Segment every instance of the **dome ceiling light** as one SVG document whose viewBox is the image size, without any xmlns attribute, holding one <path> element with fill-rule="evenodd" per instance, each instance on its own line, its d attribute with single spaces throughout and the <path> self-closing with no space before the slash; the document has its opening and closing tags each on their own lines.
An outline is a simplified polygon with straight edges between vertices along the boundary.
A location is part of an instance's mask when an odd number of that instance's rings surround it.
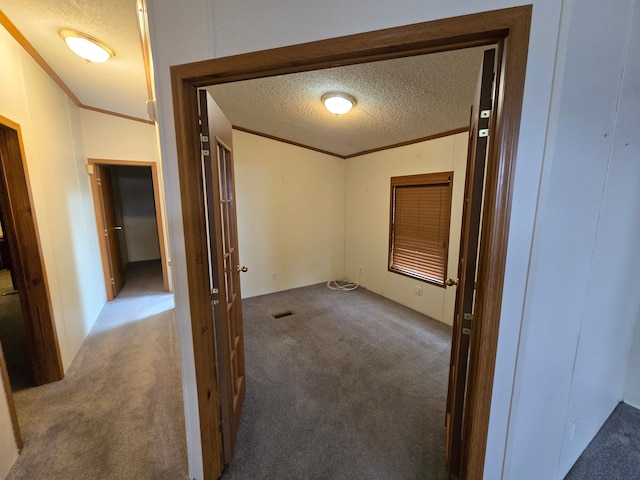
<svg viewBox="0 0 640 480">
<path fill-rule="evenodd" d="M 352 107 L 356 105 L 357 101 L 354 97 L 348 94 L 339 92 L 329 92 L 322 95 L 321 99 L 328 111 L 336 115 L 343 115 L 350 111 Z"/>
<path fill-rule="evenodd" d="M 104 43 L 95 38 L 80 32 L 68 29 L 60 30 L 60 35 L 65 41 L 68 47 L 77 55 L 89 62 L 94 63 L 101 63 L 106 61 L 115 55 L 114 51 Z"/>
</svg>

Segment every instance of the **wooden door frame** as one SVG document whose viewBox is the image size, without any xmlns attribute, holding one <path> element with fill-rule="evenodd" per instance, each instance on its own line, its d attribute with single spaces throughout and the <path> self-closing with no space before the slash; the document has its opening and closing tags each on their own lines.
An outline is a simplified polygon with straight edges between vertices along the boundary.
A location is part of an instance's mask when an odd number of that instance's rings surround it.
<svg viewBox="0 0 640 480">
<path fill-rule="evenodd" d="M 8 155 L 2 155 L 0 173 L 0 193 L 7 205 L 4 221 L 6 225 L 5 229 L 15 269 L 14 278 L 17 284 L 15 288 L 19 291 L 36 384 L 42 384 L 61 380 L 64 375 L 53 311 L 33 202 L 20 125 L 0 115 L 0 132 L 4 137 L 3 141 L 8 149 Z"/>
<path fill-rule="evenodd" d="M 173 66 L 171 71 L 178 165 L 183 221 L 186 263 L 203 459 L 204 480 L 217 479 L 222 472 L 219 412 L 212 313 L 210 307 L 200 154 L 197 88 L 209 85 L 444 51 L 500 43 L 502 55 L 498 59 L 497 96 L 494 129 L 490 138 L 478 278 L 484 287 L 476 302 L 476 315 L 484 321 L 475 324 L 471 345 L 469 377 L 464 425 L 465 441 L 463 460 L 464 478 L 479 479 L 483 476 L 501 308 L 513 182 L 520 126 L 532 7 L 528 5 L 386 29 L 297 45 Z"/>
<path fill-rule="evenodd" d="M 20 124 L 0 115 L 0 149 L 6 153 L 0 155 L 0 194 L 2 199 L 5 228 L 4 230 L 11 252 L 14 271 L 15 288 L 19 293 L 30 352 L 31 362 L 36 383 L 43 384 L 61 380 L 64 376 L 64 370 L 59 348 L 58 340 L 48 283 L 31 191 L 23 140 Z M 7 399 L 10 409 L 16 443 L 20 449 L 22 442 L 11 389 L 5 364 L 3 359 L 0 366 Z"/>
<path fill-rule="evenodd" d="M 115 166 L 150 167 L 152 174 L 153 190 L 156 214 L 158 237 L 162 268 L 163 282 L 163 288 L 165 292 L 169 292 L 168 269 L 165 247 L 165 242 L 163 225 L 164 223 L 161 206 L 158 173 L 158 165 L 153 162 L 88 158 L 88 166 Z M 89 173 L 90 180 L 100 247 L 103 270 L 105 281 L 105 285 L 108 301 L 114 300 L 113 290 L 111 287 L 111 279 L 108 247 L 106 239 L 103 233 L 105 229 L 105 222 L 99 205 L 101 205 L 101 193 L 94 173 Z"/>
</svg>

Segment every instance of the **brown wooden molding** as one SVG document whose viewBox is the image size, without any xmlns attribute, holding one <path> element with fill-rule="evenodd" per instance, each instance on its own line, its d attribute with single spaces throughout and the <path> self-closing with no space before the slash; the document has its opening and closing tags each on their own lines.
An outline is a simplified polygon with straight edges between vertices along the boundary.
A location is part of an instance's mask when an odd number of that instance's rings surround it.
<svg viewBox="0 0 640 480">
<path fill-rule="evenodd" d="M 233 129 L 242 132 L 258 136 L 291 145 L 321 153 L 343 159 L 348 159 L 373 153 L 432 140 L 460 133 L 468 132 L 469 128 L 468 126 L 419 138 L 406 141 L 390 145 L 384 146 L 347 155 L 343 155 L 328 151 L 304 144 L 292 141 L 276 136 L 260 132 L 242 127 L 237 125 L 233 125 Z"/>
<path fill-rule="evenodd" d="M 183 80 L 176 69 L 172 69 L 171 74 L 177 135 L 176 139 L 178 151 L 183 154 L 178 156 L 180 191 L 182 204 L 188 291 L 193 342 L 202 457 L 204 480 L 214 480 L 220 477 L 224 468 L 223 461 L 219 391 L 217 385 L 217 371 L 208 268 L 208 258 L 204 220 L 203 187 L 200 151 L 200 134 L 197 90 L 188 82 Z"/>
<path fill-rule="evenodd" d="M 265 138 L 283 143 L 302 148 L 324 154 L 344 159 L 347 157 L 332 152 L 314 147 L 300 143 L 292 141 L 279 137 L 268 134 L 245 128 L 233 124 L 233 129 L 242 132 Z"/>
<path fill-rule="evenodd" d="M 470 127 L 466 126 L 455 129 L 419 138 L 398 143 L 385 146 L 363 151 L 345 156 L 342 158 L 348 159 L 369 154 L 419 143 L 433 140 L 470 131 L 469 128 Z"/>
<path fill-rule="evenodd" d="M 151 124 L 155 123 L 149 120 L 123 114 L 95 107 L 84 105 L 79 99 L 57 74 L 53 69 L 35 49 L 31 44 L 3 12 L 0 9 L 0 23 L 38 64 L 50 77 L 58 86 L 74 103 L 77 107 L 95 111 L 101 113 L 131 120 Z"/>
<path fill-rule="evenodd" d="M 483 226 L 479 263 L 479 286 L 483 284 L 483 292 L 476 300 L 478 316 L 473 336 L 464 426 L 465 449 L 460 479 L 482 479 L 483 475 L 502 299 L 513 177 L 517 151 L 532 7 L 528 5 L 445 19 L 222 58 L 171 67 L 174 113 L 185 247 L 188 290 L 193 337 L 205 480 L 218 478 L 221 466 L 220 459 L 219 412 L 217 408 L 216 361 L 210 324 L 211 314 L 206 255 L 197 107 L 197 87 L 256 78 L 470 47 L 499 44 L 500 57 L 497 78 L 498 98 L 489 150 Z"/>
<path fill-rule="evenodd" d="M 160 184 L 158 172 L 158 165 L 154 162 L 139 161 L 89 158 L 88 165 L 122 166 L 141 167 L 147 167 L 151 169 L 154 194 L 154 201 L 156 213 L 158 236 L 163 278 L 163 287 L 165 292 L 169 292 L 169 285 L 168 264 L 166 252 L 166 241 L 164 233 L 164 219 L 161 207 L 160 188 Z M 99 242 L 107 295 L 109 302 L 114 298 L 109 287 L 111 279 L 108 275 L 109 270 L 108 266 L 107 245 L 104 235 L 100 234 L 104 231 L 104 220 L 98 211 L 96 206 L 100 204 L 100 194 L 98 186 L 92 174 L 90 181 L 98 231 Z"/>
<path fill-rule="evenodd" d="M 34 375 L 37 384 L 49 383 L 62 379 L 64 375 L 49 288 L 31 192 L 27 166 L 20 126 L 0 115 L 0 196 L 3 202 L 0 202 L 5 226 L 5 236 L 12 254 L 14 271 L 15 287 L 20 293 L 20 298 L 29 344 Z"/>
</svg>

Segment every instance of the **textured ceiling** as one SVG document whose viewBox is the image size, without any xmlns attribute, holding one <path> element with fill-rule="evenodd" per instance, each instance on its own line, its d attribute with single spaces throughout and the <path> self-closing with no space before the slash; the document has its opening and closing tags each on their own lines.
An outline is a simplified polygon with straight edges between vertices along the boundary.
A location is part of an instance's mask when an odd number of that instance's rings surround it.
<svg viewBox="0 0 640 480">
<path fill-rule="evenodd" d="M 469 111 L 481 62 L 481 49 L 477 48 L 328 69 L 213 86 L 209 88 L 219 105 L 235 126 L 344 156 L 415 140 L 468 126 Z M 135 0 L 0 0 L 0 8 L 75 95 L 83 105 L 143 119 L 147 118 L 146 108 L 147 90 Z M 100 39 L 115 50 L 116 56 L 103 64 L 87 63 L 68 50 L 58 32 L 64 28 L 75 29 Z M 334 116 L 324 109 L 319 97 L 329 91 L 343 91 L 356 97 L 358 102 L 355 108 L 345 116 Z"/>
<path fill-rule="evenodd" d="M 272 77 L 211 86 L 207 88 L 233 125 L 344 156 L 413 140 L 468 126 L 470 109 L 482 60 L 482 48 L 460 50 Z M 320 99 L 323 94 L 330 91 L 341 91 L 356 97 L 357 104 L 347 115 L 337 116 L 326 111 Z"/>
<path fill-rule="evenodd" d="M 137 16 L 136 0 L 0 0 L 0 8 L 81 102 L 86 105 L 140 118 L 147 119 L 146 107 L 147 93 L 146 81 Z M 74 29 L 99 39 L 115 50 L 115 57 L 102 64 L 87 63 L 68 49 L 58 33 L 63 28 Z"/>
</svg>

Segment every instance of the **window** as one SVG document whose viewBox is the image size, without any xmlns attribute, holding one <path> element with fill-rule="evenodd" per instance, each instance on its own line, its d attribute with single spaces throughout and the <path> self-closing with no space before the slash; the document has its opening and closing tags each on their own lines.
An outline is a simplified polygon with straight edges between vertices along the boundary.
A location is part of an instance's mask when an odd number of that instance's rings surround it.
<svg viewBox="0 0 640 480">
<path fill-rule="evenodd" d="M 389 271 L 401 274 L 444 287 L 446 274 L 449 238 L 453 172 L 438 173 L 391 177 L 391 201 L 389 255 Z"/>
</svg>

